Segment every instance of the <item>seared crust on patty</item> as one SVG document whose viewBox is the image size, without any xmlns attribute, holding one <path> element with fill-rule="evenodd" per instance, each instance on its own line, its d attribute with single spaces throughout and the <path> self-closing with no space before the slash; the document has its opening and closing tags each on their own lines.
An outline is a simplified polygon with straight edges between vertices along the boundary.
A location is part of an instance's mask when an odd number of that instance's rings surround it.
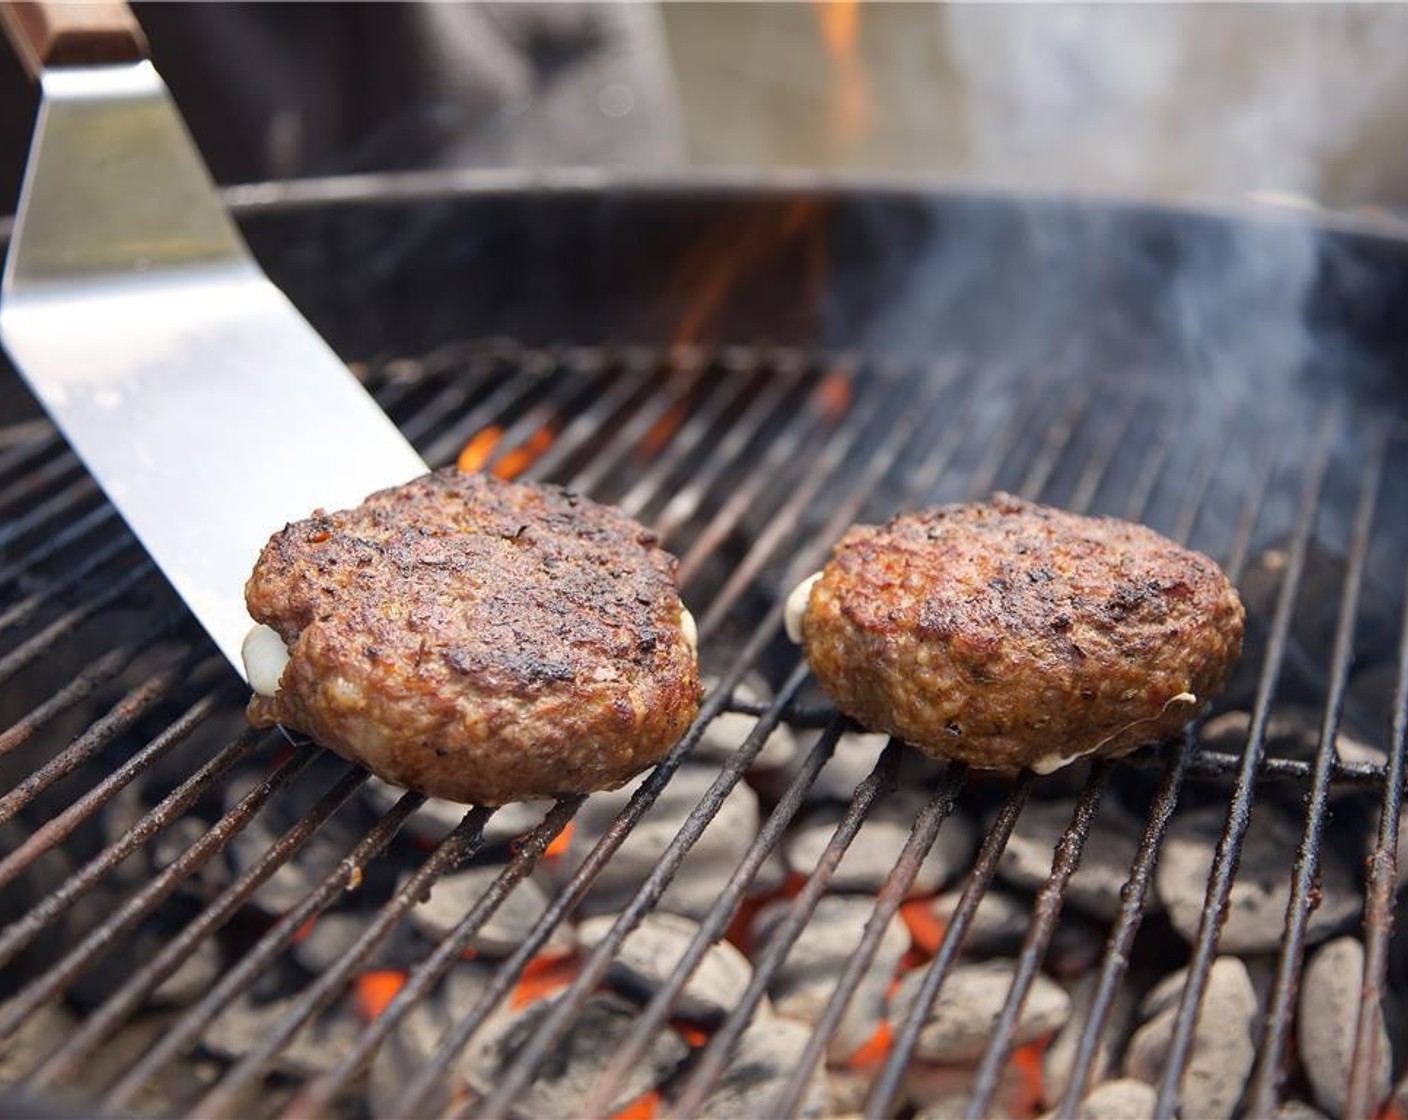
<svg viewBox="0 0 1408 1120">
<path fill-rule="evenodd" d="M 1236 592 L 1214 562 L 1141 526 L 1110 518 L 1085 518 L 999 493 L 985 503 L 944 506 L 898 516 L 882 527 L 855 527 L 842 539 L 808 597 L 803 622 L 804 651 L 820 682 L 841 710 L 865 726 L 901 737 L 929 755 L 958 759 L 978 767 L 1030 766 L 1047 771 L 1081 755 L 1117 755 L 1173 735 L 1222 687 L 1241 650 L 1245 614 Z"/>
<path fill-rule="evenodd" d="M 397 784 L 430 796 L 494 805 L 531 796 L 558 796 L 617 786 L 659 758 L 682 736 L 697 712 L 700 690 L 696 658 L 682 631 L 675 559 L 657 546 L 655 536 L 622 513 L 556 487 L 507 482 L 450 468 L 372 495 L 359 507 L 290 524 L 268 541 L 245 588 L 250 615 L 277 631 L 291 651 L 275 697 L 254 696 L 247 712 L 255 725 L 285 724 Z"/>
</svg>

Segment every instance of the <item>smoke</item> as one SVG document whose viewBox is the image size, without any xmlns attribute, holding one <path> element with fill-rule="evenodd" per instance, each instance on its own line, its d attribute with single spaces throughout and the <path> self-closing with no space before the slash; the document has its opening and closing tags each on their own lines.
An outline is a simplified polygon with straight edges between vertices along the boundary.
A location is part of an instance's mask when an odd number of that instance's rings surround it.
<svg viewBox="0 0 1408 1120">
<path fill-rule="evenodd" d="M 1328 255 L 1340 251 L 1304 213 L 1275 207 L 1228 221 L 1197 214 L 1141 213 L 1136 206 L 1040 201 L 1040 194 L 1193 200 L 1242 206 L 1254 191 L 1313 197 L 1373 188 L 1391 175 L 1369 141 L 1408 98 L 1408 9 L 1173 5 L 948 5 L 940 9 L 966 133 L 965 180 L 1015 191 L 995 209 L 975 201 L 970 212 L 937 224 L 919 262 L 867 333 L 877 345 L 917 335 L 920 325 L 952 321 L 1020 369 L 1038 363 L 1074 378 L 1125 373 L 1174 385 L 1187 415 L 1179 435 L 1213 451 L 1249 416 L 1273 426 L 1313 423 L 1321 393 L 1360 359 L 1352 343 L 1309 315 L 1322 298 Z"/>
<path fill-rule="evenodd" d="M 1408 8 L 1380 5 L 957 5 L 940 8 L 949 56 L 962 78 L 970 173 L 984 179 L 1137 194 L 1224 197 L 1258 191 L 1288 192 L 1339 205 L 1382 200 L 1408 186 L 1408 165 L 1399 157 L 1401 108 L 1408 98 Z"/>
</svg>

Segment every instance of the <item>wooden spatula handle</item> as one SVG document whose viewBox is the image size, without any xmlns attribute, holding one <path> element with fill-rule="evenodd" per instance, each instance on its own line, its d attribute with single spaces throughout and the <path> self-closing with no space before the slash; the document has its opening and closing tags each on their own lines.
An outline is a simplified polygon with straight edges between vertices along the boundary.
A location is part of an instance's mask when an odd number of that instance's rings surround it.
<svg viewBox="0 0 1408 1120">
<path fill-rule="evenodd" d="M 34 78 L 44 66 L 86 66 L 137 61 L 147 57 L 147 41 L 130 7 L 121 0 L 2 0 L 0 12 L 6 32 L 26 68 Z"/>
</svg>

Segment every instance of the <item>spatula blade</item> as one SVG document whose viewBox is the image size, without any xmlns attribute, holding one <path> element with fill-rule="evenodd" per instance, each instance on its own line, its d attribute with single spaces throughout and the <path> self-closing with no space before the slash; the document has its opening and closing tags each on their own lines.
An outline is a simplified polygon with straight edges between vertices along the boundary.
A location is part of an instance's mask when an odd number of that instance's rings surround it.
<svg viewBox="0 0 1408 1120">
<path fill-rule="evenodd" d="M 370 492 L 423 474 L 425 464 L 344 365 L 254 262 L 227 215 L 164 86 L 149 63 L 48 72 L 0 302 L 0 342 L 88 469 L 230 662 L 241 673 L 240 644 L 251 623 L 243 604 L 243 585 L 264 542 L 278 527 L 315 509 L 355 505 Z"/>
</svg>

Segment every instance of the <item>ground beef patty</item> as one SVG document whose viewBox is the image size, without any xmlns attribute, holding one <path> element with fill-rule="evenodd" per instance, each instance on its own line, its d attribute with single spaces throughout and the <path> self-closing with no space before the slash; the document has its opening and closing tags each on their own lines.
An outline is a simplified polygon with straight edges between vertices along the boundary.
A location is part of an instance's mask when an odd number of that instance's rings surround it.
<svg viewBox="0 0 1408 1120">
<path fill-rule="evenodd" d="M 958 759 L 979 767 L 1028 766 L 1045 773 L 1085 754 L 1116 755 L 1174 735 L 1223 685 L 1241 650 L 1244 612 L 1236 592 L 1214 562 L 1141 526 L 1110 518 L 1085 518 L 998 493 L 986 503 L 944 506 L 896 517 L 884 526 L 849 530 L 807 595 L 800 626 L 806 655 L 820 682 L 841 710 L 867 727 L 901 737 L 928 754 Z"/>
<path fill-rule="evenodd" d="M 281 530 L 265 547 L 245 588 L 250 615 L 276 631 L 290 651 L 274 697 L 255 695 L 248 716 L 255 725 L 285 724 L 406 789 L 457 801 L 496 804 L 531 796 L 557 796 L 617 786 L 662 756 L 684 733 L 697 711 L 700 689 L 695 652 L 684 631 L 673 557 L 658 547 L 652 534 L 620 512 L 553 486 L 512 483 L 451 468 L 375 494 L 354 510 L 316 514 Z"/>
</svg>

